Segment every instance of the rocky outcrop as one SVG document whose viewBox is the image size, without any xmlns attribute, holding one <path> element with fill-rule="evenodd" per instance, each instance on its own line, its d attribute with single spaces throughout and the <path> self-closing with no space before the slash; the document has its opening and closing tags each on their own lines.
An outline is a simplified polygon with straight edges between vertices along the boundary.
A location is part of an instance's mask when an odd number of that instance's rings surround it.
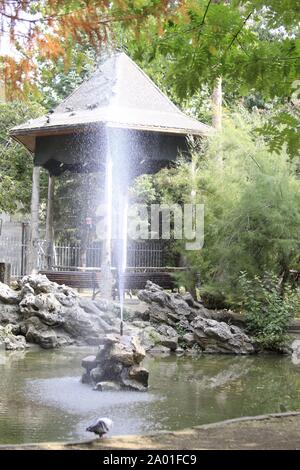
<svg viewBox="0 0 300 470">
<path fill-rule="evenodd" d="M 251 339 L 239 328 L 237 326 L 231 325 L 211 319 L 197 317 L 191 324 L 194 329 L 194 339 L 201 349 L 207 353 L 219 353 L 250 354 L 255 352 Z"/>
<path fill-rule="evenodd" d="M 117 335 L 120 329 L 119 309 L 117 305 L 103 299 L 92 300 L 81 296 L 71 288 L 51 282 L 43 275 L 26 276 L 17 282 L 14 289 L 0 282 L 0 326 L 5 327 L 9 324 L 9 339 L 4 340 L 4 332 L 0 338 L 0 343 L 7 349 L 20 348 L 24 345 L 34 343 L 46 349 L 50 349 L 71 344 L 85 344 L 96 346 L 107 344 L 107 335 Z M 142 302 L 137 311 L 125 311 L 126 322 L 125 327 L 125 334 L 133 337 L 137 336 L 146 351 L 155 354 L 161 354 L 191 352 L 246 354 L 254 352 L 255 348 L 253 342 L 240 327 L 242 320 L 228 311 L 212 311 L 205 308 L 202 304 L 195 301 L 190 294 L 169 293 L 148 280 L 145 289 L 139 291 L 138 296 Z M 110 349 L 114 355 L 115 363 L 120 363 L 127 367 L 139 364 L 137 358 L 133 359 L 129 350 L 127 360 L 122 341 Z M 132 380 L 133 371 L 127 377 L 123 376 L 123 382 Z M 123 360 L 116 360 L 118 352 Z M 143 374 L 134 368 L 135 373 Z M 129 362 L 124 365 L 124 359 Z M 90 375 L 85 379 L 90 381 Z"/>
<path fill-rule="evenodd" d="M 96 301 L 86 298 L 82 298 L 71 288 L 51 282 L 43 275 L 26 276 L 17 282 L 14 289 L 0 282 L 0 324 L 4 327 L 11 324 L 10 333 L 10 341 L 3 339 L 4 335 L 0 336 L 0 343 L 4 344 L 6 349 L 13 349 L 13 344 L 20 346 L 27 343 L 35 343 L 46 349 L 52 349 L 57 347 L 75 343 L 80 344 L 99 345 L 105 333 L 110 332 L 118 332 L 119 322 L 116 316 L 107 314 L 108 303 L 103 301 Z"/>
<path fill-rule="evenodd" d="M 85 370 L 82 379 L 82 383 L 90 383 L 94 385 L 94 389 L 100 391 L 117 390 L 121 388 L 142 391 L 146 390 L 148 386 L 148 371 L 140 365 L 145 356 L 145 351 L 137 337 L 133 336 L 124 336 L 109 334 L 104 337 L 103 344 L 100 348 L 97 356 L 87 356 L 82 361 L 82 366 Z"/>
<path fill-rule="evenodd" d="M 147 349 L 151 351 L 163 347 L 179 352 L 180 346 L 189 350 L 199 350 L 206 353 L 239 354 L 250 354 L 255 352 L 254 341 L 238 326 L 234 323 L 242 324 L 241 319 L 228 311 L 210 311 L 194 300 L 190 294 L 169 293 L 148 280 L 145 289 L 138 292 L 138 297 L 149 305 L 148 312 L 150 323 L 141 334 L 142 341 L 146 343 Z"/>
</svg>

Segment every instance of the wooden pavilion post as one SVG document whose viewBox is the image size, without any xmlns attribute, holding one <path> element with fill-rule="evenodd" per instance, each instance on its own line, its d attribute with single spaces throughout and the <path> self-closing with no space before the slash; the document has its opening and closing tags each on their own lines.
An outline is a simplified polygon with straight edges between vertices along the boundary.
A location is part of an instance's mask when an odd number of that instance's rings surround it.
<svg viewBox="0 0 300 470">
<path fill-rule="evenodd" d="M 47 269 L 51 269 L 53 264 L 53 260 L 54 238 L 53 215 L 53 205 L 54 191 L 55 183 L 54 176 L 49 173 L 48 182 L 47 208 L 46 219 L 46 229 L 45 234 L 47 255 L 46 258 Z"/>
<path fill-rule="evenodd" d="M 39 231 L 39 204 L 40 182 L 40 167 L 34 165 L 33 169 L 32 180 L 31 210 L 30 231 L 29 244 L 28 270 L 29 274 L 38 272 L 38 253 Z"/>
</svg>

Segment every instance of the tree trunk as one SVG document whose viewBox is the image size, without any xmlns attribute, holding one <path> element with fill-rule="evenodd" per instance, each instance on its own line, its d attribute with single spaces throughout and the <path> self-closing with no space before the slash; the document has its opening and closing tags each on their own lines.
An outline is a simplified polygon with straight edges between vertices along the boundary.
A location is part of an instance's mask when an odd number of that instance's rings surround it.
<svg viewBox="0 0 300 470">
<path fill-rule="evenodd" d="M 212 98 L 212 124 L 215 129 L 220 130 L 222 127 L 222 79 L 220 76 L 217 80 L 217 82 L 213 91 Z"/>
<path fill-rule="evenodd" d="M 213 126 L 216 130 L 218 133 L 222 128 L 222 79 L 220 76 L 217 80 L 217 82 L 212 95 L 212 124 Z M 216 158 L 219 164 L 223 166 L 223 156 L 221 142 L 218 151 L 217 149 L 217 154 Z"/>
</svg>

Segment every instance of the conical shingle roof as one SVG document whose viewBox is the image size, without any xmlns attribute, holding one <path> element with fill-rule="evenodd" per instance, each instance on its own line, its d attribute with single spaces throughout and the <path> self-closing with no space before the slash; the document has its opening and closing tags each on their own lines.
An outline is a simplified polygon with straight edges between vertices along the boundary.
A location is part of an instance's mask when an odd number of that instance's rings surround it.
<svg viewBox="0 0 300 470">
<path fill-rule="evenodd" d="M 193 135 L 205 135 L 209 133 L 210 127 L 186 115 L 175 106 L 169 99 L 135 63 L 124 52 L 117 52 L 102 62 L 93 75 L 80 86 L 49 115 L 34 119 L 12 129 L 10 134 L 22 143 L 31 151 L 35 151 L 35 138 L 39 136 L 74 133 L 78 130 L 106 125 L 110 127 L 149 131 L 170 134 Z"/>
</svg>

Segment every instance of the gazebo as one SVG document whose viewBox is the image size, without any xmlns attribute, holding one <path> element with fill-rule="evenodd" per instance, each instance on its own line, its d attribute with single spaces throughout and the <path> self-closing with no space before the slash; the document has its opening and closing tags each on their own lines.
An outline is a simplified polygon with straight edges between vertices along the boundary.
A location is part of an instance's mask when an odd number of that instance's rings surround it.
<svg viewBox="0 0 300 470">
<path fill-rule="evenodd" d="M 67 170 L 74 172 L 85 172 L 100 171 L 104 168 L 107 151 L 107 128 L 113 137 L 130 136 L 129 160 L 134 176 L 145 173 L 153 173 L 175 160 L 179 152 L 188 151 L 186 136 L 206 136 L 212 128 L 181 112 L 140 68 L 123 52 L 114 52 L 104 58 L 92 76 L 81 84 L 75 91 L 49 114 L 27 122 L 12 129 L 10 135 L 34 154 L 34 162 L 32 186 L 29 263 L 28 272 L 36 270 L 38 257 L 37 248 L 40 237 L 39 226 L 39 178 L 41 166 L 49 171 L 47 209 L 45 238 L 48 247 L 53 246 L 53 203 L 54 179 Z"/>
</svg>

